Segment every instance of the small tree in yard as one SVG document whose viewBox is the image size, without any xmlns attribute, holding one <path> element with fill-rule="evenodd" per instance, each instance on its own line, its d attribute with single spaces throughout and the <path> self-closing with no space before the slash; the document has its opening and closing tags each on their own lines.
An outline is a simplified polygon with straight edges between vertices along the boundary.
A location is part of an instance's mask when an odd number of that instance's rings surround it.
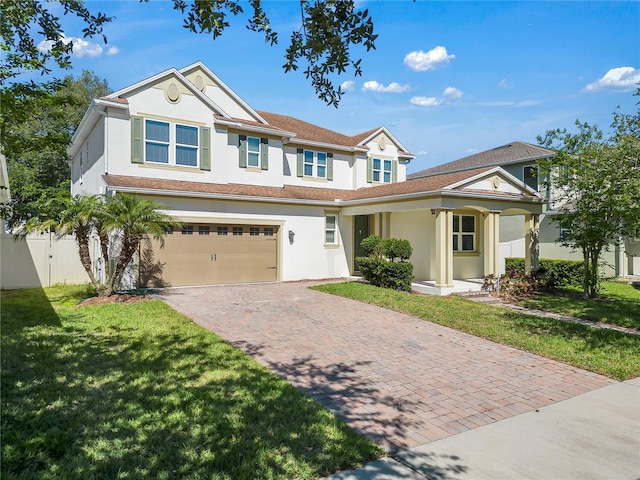
<svg viewBox="0 0 640 480">
<path fill-rule="evenodd" d="M 372 285 L 404 291 L 411 291 L 411 283 L 413 279 L 413 266 L 408 260 L 412 253 L 412 248 L 408 240 L 391 238 L 386 240 L 374 235 L 366 238 L 360 243 L 367 256 L 355 258 L 364 278 Z"/>
<path fill-rule="evenodd" d="M 578 134 L 567 133 L 567 129 L 548 131 L 544 138 L 538 137 L 539 143 L 558 152 L 551 160 L 540 163 L 541 173 L 551 194 L 555 209 L 559 213 L 552 218 L 566 233 L 564 237 L 558 240 L 562 245 L 581 251 L 584 266 L 583 290 L 585 298 L 597 298 L 599 283 L 598 262 L 601 254 L 612 246 L 618 244 L 622 236 L 637 236 L 640 231 L 640 139 L 638 135 L 640 124 L 640 115 L 624 115 L 619 113 L 614 116 L 612 137 L 606 138 L 598 127 L 577 121 Z"/>
<path fill-rule="evenodd" d="M 111 197 L 96 196 L 79 196 L 55 199 L 51 202 L 48 219 L 31 218 L 26 227 L 31 231 L 53 230 L 58 238 L 68 234 L 74 235 L 78 246 L 80 260 L 87 273 L 99 297 L 107 297 L 116 293 L 125 272 L 141 242 L 147 236 L 163 242 L 163 235 L 166 228 L 176 226 L 175 219 L 159 211 L 163 206 L 157 203 L 126 194 L 119 194 Z M 99 281 L 95 275 L 89 247 L 91 235 L 96 235 L 99 240 L 101 257 L 105 270 L 104 283 Z"/>
</svg>

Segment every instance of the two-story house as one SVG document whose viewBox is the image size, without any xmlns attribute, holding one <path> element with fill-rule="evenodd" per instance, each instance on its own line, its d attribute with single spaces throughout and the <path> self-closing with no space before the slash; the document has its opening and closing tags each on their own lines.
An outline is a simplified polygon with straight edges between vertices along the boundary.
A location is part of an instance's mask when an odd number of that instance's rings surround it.
<svg viewBox="0 0 640 480">
<path fill-rule="evenodd" d="M 356 273 L 360 241 L 370 234 L 408 239 L 414 247 L 412 260 L 417 281 L 429 282 L 444 290 L 453 286 L 454 279 L 479 278 L 488 273 L 498 273 L 499 218 L 504 215 L 524 215 L 528 226 L 542 210 L 543 197 L 501 167 L 485 167 L 406 182 L 406 166 L 414 157 L 386 127 L 377 127 L 352 137 L 284 115 L 254 110 L 200 62 L 181 69 L 170 69 L 91 103 L 68 149 L 72 164 L 72 194 L 113 194 L 126 191 L 167 205 L 167 211 L 183 224 L 182 229 L 166 233 L 164 249 L 152 243 L 153 260 L 162 266 L 162 279 L 169 286 L 241 282 L 282 281 L 344 277 Z"/>
<path fill-rule="evenodd" d="M 565 234 L 552 219 L 558 213 L 554 208 L 553 190 L 546 189 L 538 173 L 538 161 L 551 158 L 555 152 L 539 146 L 517 141 L 408 175 L 408 179 L 412 181 L 482 168 L 500 167 L 543 196 L 546 201 L 543 214 L 539 217 L 539 254 L 541 258 L 582 260 L 581 252 L 563 247 L 555 241 Z M 601 265 L 604 274 L 608 276 L 640 275 L 640 256 L 621 241 L 619 245 L 614 245 L 603 256 Z M 516 216 L 502 216 L 500 226 L 501 264 L 504 268 L 504 256 L 521 257 L 525 255 L 525 235 L 521 219 Z"/>
</svg>

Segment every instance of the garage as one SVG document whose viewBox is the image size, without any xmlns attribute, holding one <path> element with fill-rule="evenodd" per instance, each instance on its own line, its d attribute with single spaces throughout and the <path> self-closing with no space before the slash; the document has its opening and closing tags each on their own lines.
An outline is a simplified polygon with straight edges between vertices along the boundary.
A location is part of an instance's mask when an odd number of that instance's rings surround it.
<svg viewBox="0 0 640 480">
<path fill-rule="evenodd" d="M 191 223 L 183 225 L 181 230 L 169 231 L 164 238 L 164 247 L 160 249 L 160 242 L 154 240 L 142 242 L 139 266 L 139 283 L 144 286 L 151 287 L 198 285 L 278 281 L 277 256 L 277 248 L 278 226 L 222 224 L 201 224 Z"/>
</svg>

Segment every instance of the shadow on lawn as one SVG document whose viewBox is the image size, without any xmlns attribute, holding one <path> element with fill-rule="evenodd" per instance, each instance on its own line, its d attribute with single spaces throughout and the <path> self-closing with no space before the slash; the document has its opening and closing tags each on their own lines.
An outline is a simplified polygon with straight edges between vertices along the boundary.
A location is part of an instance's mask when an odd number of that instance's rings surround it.
<svg viewBox="0 0 640 480">
<path fill-rule="evenodd" d="M 118 477 L 179 478 L 313 478 L 347 468 L 377 456 L 376 448 L 360 440 L 311 400 L 228 344 L 197 328 L 171 333 L 140 334 L 106 324 L 94 330 L 59 324 L 60 320 L 43 324 L 39 329 L 3 329 L 2 374 L 2 478 L 114 478 Z M 136 305 L 127 305 L 128 315 L 136 316 Z"/>
</svg>

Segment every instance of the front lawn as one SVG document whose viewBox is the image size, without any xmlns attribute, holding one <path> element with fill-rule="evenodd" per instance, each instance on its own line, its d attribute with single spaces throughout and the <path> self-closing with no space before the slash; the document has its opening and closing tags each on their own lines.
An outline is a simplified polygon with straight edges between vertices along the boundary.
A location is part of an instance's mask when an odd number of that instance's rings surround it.
<svg viewBox="0 0 640 480">
<path fill-rule="evenodd" d="M 594 300 L 581 298 L 581 290 L 576 288 L 565 288 L 554 294 L 543 294 L 521 301 L 520 305 L 525 307 L 549 311 L 621 326 L 640 329 L 640 286 L 617 282 L 604 282 L 600 299 Z"/>
<path fill-rule="evenodd" d="M 444 297 L 410 294 L 372 286 L 356 282 L 320 285 L 314 289 L 376 305 L 410 315 L 500 343 L 512 346 L 620 380 L 630 379 L 640 375 L 640 336 L 610 330 L 598 329 L 583 325 L 532 316 L 494 306 L 479 304 L 456 296 Z"/>
<path fill-rule="evenodd" d="M 309 479 L 354 467 L 383 454 L 382 449 L 356 434 L 335 416 L 254 361 L 250 357 L 156 300 L 134 304 L 114 304 L 79 307 L 76 302 L 89 294 L 84 287 L 55 287 L 47 290 L 1 291 L 2 312 L 1 405 L 2 447 L 0 477 L 8 479 L 108 478 Z"/>
</svg>

